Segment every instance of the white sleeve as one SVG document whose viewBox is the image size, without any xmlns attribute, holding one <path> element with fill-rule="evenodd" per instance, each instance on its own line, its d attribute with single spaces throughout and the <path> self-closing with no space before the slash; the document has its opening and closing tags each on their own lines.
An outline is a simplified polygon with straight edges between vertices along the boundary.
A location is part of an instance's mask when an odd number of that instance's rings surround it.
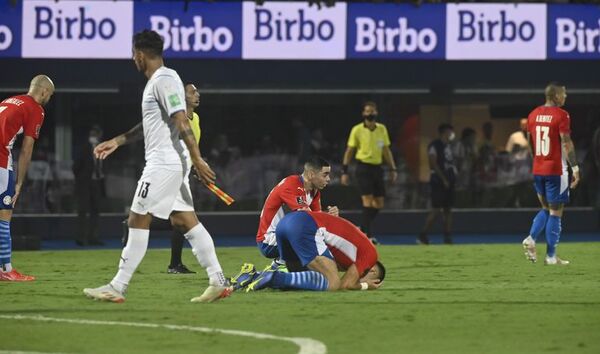
<svg viewBox="0 0 600 354">
<path fill-rule="evenodd" d="M 437 156 L 437 153 L 435 148 L 432 144 L 432 147 L 431 145 L 428 151 L 428 155 L 433 156 Z"/>
<path fill-rule="evenodd" d="M 186 108 L 184 91 L 182 85 L 174 78 L 166 75 L 158 78 L 155 85 L 155 96 L 160 105 L 168 114 L 170 116 L 179 111 L 185 111 Z"/>
</svg>

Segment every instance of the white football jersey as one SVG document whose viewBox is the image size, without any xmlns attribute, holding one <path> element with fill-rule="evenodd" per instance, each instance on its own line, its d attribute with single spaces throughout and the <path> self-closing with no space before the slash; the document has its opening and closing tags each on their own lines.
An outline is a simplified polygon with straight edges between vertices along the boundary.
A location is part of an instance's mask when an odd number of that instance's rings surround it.
<svg viewBox="0 0 600 354">
<path fill-rule="evenodd" d="M 158 165 L 171 170 L 183 171 L 189 168 L 189 154 L 184 142 L 179 137 L 179 132 L 171 115 L 179 111 L 185 112 L 186 107 L 184 85 L 176 71 L 163 66 L 158 69 L 148 81 L 143 92 L 142 105 L 143 126 L 145 147 L 145 158 L 147 166 L 154 166 Z"/>
</svg>

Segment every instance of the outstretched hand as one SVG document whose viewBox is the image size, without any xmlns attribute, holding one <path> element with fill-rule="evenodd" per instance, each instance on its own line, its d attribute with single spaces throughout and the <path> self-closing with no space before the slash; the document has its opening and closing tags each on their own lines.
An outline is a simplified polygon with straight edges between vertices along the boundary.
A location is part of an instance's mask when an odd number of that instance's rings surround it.
<svg viewBox="0 0 600 354">
<path fill-rule="evenodd" d="M 116 141 L 115 139 L 111 139 L 98 144 L 94 149 L 94 156 L 98 159 L 103 160 L 105 159 L 116 150 L 119 146 Z"/>
</svg>

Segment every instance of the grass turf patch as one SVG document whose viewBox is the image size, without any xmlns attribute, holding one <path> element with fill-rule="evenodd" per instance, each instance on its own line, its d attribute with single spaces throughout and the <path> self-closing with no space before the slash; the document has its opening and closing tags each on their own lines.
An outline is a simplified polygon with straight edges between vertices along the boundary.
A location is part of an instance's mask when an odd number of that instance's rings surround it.
<svg viewBox="0 0 600 354">
<path fill-rule="evenodd" d="M 388 269 L 387 278 L 381 290 L 326 293 L 267 290 L 249 294 L 237 293 L 221 302 L 210 304 L 189 303 L 190 298 L 200 295 L 207 283 L 207 276 L 186 248 L 183 262 L 199 273 L 195 275 L 172 275 L 166 273 L 169 250 L 149 250 L 131 283 L 126 302 L 121 304 L 95 302 L 84 297 L 81 289 L 106 284 L 115 273 L 120 251 L 15 252 L 13 261 L 19 270 L 39 277 L 32 283 L 0 283 L 1 298 L 0 315 L 39 315 L 58 318 L 182 325 L 250 331 L 288 337 L 307 337 L 323 342 L 330 353 L 597 353 L 600 347 L 600 284 L 597 274 L 600 243 L 562 243 L 558 253 L 573 263 L 565 267 L 526 263 L 519 245 L 379 246 L 381 259 Z M 258 339 L 215 333 L 199 333 L 180 330 L 58 323 L 2 319 L 0 350 L 78 353 L 297 353 L 299 348 L 290 342 Z M 218 248 L 219 258 L 228 276 L 236 273 L 243 262 L 251 261 L 261 268 L 269 263 L 255 248 Z"/>
</svg>

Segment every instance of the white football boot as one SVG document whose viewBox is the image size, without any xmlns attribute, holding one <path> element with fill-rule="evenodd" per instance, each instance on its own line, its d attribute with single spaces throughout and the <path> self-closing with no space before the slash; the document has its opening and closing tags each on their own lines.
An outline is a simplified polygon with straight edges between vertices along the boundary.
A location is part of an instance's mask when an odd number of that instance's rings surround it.
<svg viewBox="0 0 600 354">
<path fill-rule="evenodd" d="M 233 287 L 226 283 L 225 286 L 217 286 L 209 285 L 206 289 L 201 296 L 195 297 L 191 299 L 191 302 L 213 302 L 217 300 L 225 298 L 231 295 L 233 291 Z"/>
<path fill-rule="evenodd" d="M 558 256 L 551 257 L 548 257 L 546 256 L 544 263 L 546 265 L 568 265 L 571 263 L 567 260 L 560 259 Z"/>
<path fill-rule="evenodd" d="M 537 261 L 536 243 L 535 242 L 531 236 L 526 237 L 522 242 L 523 248 L 525 252 L 526 259 L 534 263 Z"/>
<path fill-rule="evenodd" d="M 88 297 L 97 300 L 114 302 L 117 303 L 122 303 L 126 300 L 123 294 L 115 289 L 111 284 L 109 284 L 96 288 L 84 288 L 83 293 Z"/>
</svg>

